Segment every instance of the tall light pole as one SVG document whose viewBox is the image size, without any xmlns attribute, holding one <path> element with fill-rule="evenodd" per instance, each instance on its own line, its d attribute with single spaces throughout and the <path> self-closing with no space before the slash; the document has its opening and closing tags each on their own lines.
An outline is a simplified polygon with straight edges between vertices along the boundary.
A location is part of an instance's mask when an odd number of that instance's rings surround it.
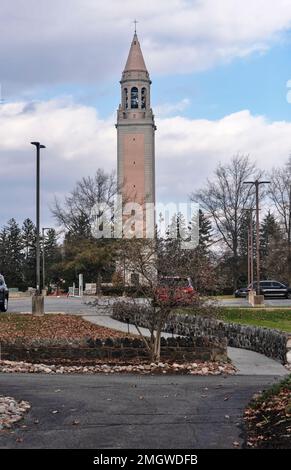
<svg viewBox="0 0 291 470">
<path fill-rule="evenodd" d="M 43 287 L 43 291 L 45 288 L 45 237 L 45 231 L 51 229 L 48 227 L 43 227 L 42 230 L 42 250 L 42 271 L 43 277 L 42 275 Z"/>
<path fill-rule="evenodd" d="M 260 295 L 260 240 L 259 227 L 260 229 L 259 220 L 259 186 L 262 184 L 268 184 L 271 182 L 269 181 L 262 181 L 257 180 L 253 181 L 245 181 L 244 184 L 248 184 L 253 185 L 255 186 L 256 196 L 256 278 L 257 286 L 256 291 L 257 295 Z"/>
<path fill-rule="evenodd" d="M 253 259 L 254 261 L 253 254 L 253 223 L 252 225 L 253 220 L 251 216 L 251 220 L 249 230 L 249 263 L 250 279 L 250 283 L 253 289 L 254 274 L 253 269 Z"/>
<path fill-rule="evenodd" d="M 41 295 L 40 286 L 40 148 L 47 148 L 39 142 L 32 142 L 30 143 L 36 147 L 36 297 L 39 297 Z M 42 302 L 38 302 L 37 299 L 32 300 L 35 302 L 33 309 L 37 315 L 43 313 L 43 298 Z"/>
</svg>

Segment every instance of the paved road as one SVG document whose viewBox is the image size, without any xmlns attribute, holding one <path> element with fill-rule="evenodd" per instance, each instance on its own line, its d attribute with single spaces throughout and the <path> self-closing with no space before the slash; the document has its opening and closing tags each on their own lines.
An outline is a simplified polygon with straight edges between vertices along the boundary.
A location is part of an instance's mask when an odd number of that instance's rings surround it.
<svg viewBox="0 0 291 470">
<path fill-rule="evenodd" d="M 88 306 L 83 303 L 81 299 L 77 297 L 73 298 L 61 297 L 60 298 L 54 297 L 45 297 L 45 309 L 46 313 L 70 313 L 77 314 L 88 313 L 92 313 L 92 309 Z M 22 297 L 24 298 L 15 299 L 11 298 L 9 301 L 9 312 L 16 312 L 31 313 L 32 301 L 30 297 Z"/>
<path fill-rule="evenodd" d="M 218 301 L 219 305 L 227 307 L 237 307 L 252 308 L 247 299 L 243 298 L 233 298 L 231 299 L 219 299 Z M 291 299 L 277 298 L 266 298 L 265 301 L 265 307 L 275 307 L 291 308 Z"/>
<path fill-rule="evenodd" d="M 0 434 L 0 448 L 84 448 L 93 449 L 116 448 L 120 449 L 179 448 L 232 448 L 235 440 L 242 446 L 242 414 L 252 395 L 273 383 L 277 378 L 264 376 L 204 377 L 174 376 L 134 376 L 126 375 L 64 376 L 0 374 L 0 394 L 9 395 L 31 402 L 32 408 L 22 423 L 25 427 L 18 426 L 14 433 L 9 432 Z M 80 423 L 74 425 L 74 420 Z"/>
<path fill-rule="evenodd" d="M 54 297 L 45 297 L 45 308 L 47 313 L 56 312 L 86 314 L 92 314 L 91 308 L 87 305 L 85 305 L 81 299 L 77 297 L 73 298 L 62 297 L 58 298 Z M 23 298 L 17 299 L 10 299 L 9 304 L 9 312 L 31 312 L 31 298 Z M 226 307 L 242 307 L 251 308 L 246 299 L 232 299 L 219 300 L 219 304 Z M 291 299 L 269 299 L 265 301 L 265 307 L 278 307 L 291 308 Z"/>
</svg>

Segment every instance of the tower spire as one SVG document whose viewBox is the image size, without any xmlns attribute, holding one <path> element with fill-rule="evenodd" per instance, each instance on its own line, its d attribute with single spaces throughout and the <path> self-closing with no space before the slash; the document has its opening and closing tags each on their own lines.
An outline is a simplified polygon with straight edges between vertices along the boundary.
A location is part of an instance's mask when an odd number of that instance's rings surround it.
<svg viewBox="0 0 291 470">
<path fill-rule="evenodd" d="M 136 25 L 137 21 L 136 20 L 134 21 L 135 25 L 135 30 L 133 39 L 131 45 L 124 71 L 140 71 L 147 72 L 147 69 L 144 60 L 139 41 L 137 36 L 136 29 Z"/>
<path fill-rule="evenodd" d="M 135 26 L 134 33 L 137 34 L 136 27 L 136 26 L 138 22 L 136 19 L 132 22 L 136 25 Z"/>
</svg>

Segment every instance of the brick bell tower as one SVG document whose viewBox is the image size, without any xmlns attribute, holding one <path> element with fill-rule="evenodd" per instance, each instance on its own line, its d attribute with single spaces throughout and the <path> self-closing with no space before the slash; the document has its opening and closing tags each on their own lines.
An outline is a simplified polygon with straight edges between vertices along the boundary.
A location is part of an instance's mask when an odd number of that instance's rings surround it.
<svg viewBox="0 0 291 470">
<path fill-rule="evenodd" d="M 156 128 L 150 100 L 151 81 L 146 67 L 137 35 L 135 30 L 126 64 L 121 79 L 121 101 L 117 114 L 117 169 L 118 183 L 121 190 L 123 202 L 132 202 L 140 204 L 143 209 L 143 237 L 150 237 L 154 235 L 155 219 L 154 215 L 155 195 L 155 132 Z"/>
</svg>

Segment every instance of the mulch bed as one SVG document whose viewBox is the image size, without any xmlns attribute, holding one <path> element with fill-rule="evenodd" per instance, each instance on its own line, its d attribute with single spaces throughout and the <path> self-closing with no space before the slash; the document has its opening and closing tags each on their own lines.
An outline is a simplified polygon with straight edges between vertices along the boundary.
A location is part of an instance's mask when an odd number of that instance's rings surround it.
<svg viewBox="0 0 291 470">
<path fill-rule="evenodd" d="M 54 315 L 34 316 L 30 314 L 0 314 L 0 342 L 11 341 L 22 339 L 66 339 L 70 340 L 75 339 L 82 339 L 85 337 L 89 337 L 93 339 L 120 338 L 121 337 L 133 336 L 111 329 L 92 324 L 78 316 L 58 314 Z"/>
<path fill-rule="evenodd" d="M 250 405 L 250 407 L 245 411 L 246 443 L 246 447 L 250 448 L 271 449 L 291 449 L 291 374 L 287 379 L 258 396 Z"/>
</svg>

